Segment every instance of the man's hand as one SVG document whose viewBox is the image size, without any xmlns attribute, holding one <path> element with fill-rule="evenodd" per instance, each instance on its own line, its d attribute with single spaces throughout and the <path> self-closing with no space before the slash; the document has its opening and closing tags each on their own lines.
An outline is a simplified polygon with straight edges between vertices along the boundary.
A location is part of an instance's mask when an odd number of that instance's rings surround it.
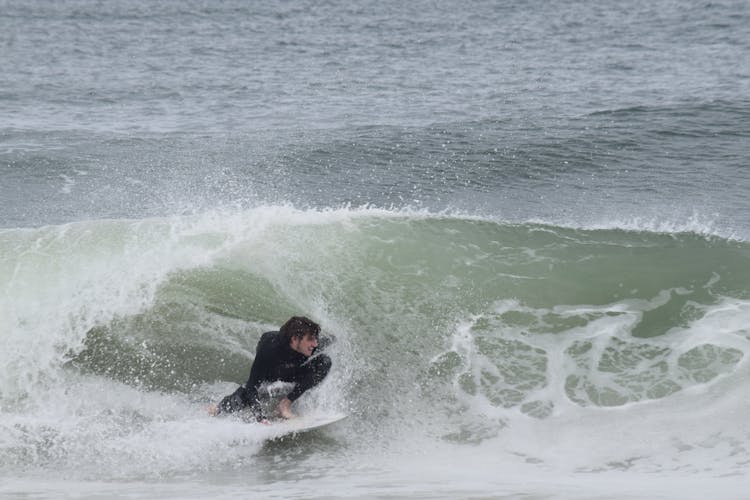
<svg viewBox="0 0 750 500">
<path fill-rule="evenodd" d="M 278 409 L 280 416 L 286 419 L 291 419 L 297 417 L 291 410 L 291 401 L 287 398 L 285 398 L 280 401 L 278 405 Z"/>
<path fill-rule="evenodd" d="M 219 414 L 219 409 L 218 405 L 212 404 L 207 407 L 207 410 L 210 416 L 215 416 Z"/>
</svg>

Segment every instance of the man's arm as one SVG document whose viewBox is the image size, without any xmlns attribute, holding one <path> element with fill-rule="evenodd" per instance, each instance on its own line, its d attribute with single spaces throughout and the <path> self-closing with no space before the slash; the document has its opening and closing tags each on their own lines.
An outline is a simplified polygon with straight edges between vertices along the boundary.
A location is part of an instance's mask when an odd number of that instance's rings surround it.
<svg viewBox="0 0 750 500">
<path fill-rule="evenodd" d="M 322 353 L 312 357 L 300 367 L 294 389 L 281 402 L 288 406 L 299 398 L 303 393 L 319 384 L 327 375 L 331 368 L 332 362 L 330 358 L 327 354 Z M 280 403 L 279 411 L 283 412 Z"/>
<path fill-rule="evenodd" d="M 327 354 L 320 354 L 337 339 L 331 335 L 326 337 L 320 337 L 317 348 L 313 351 L 313 357 L 306 362 L 303 369 L 300 373 L 294 389 L 284 398 L 278 404 L 277 409 L 281 417 L 287 419 L 295 418 L 296 414 L 291 409 L 292 402 L 297 399 L 306 391 L 321 382 L 325 377 L 330 369 L 331 361 Z"/>
</svg>

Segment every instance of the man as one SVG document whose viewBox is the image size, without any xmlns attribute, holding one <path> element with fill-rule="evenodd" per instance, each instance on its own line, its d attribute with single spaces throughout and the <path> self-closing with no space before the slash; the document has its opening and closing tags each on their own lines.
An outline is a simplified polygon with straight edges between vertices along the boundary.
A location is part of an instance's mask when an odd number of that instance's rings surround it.
<svg viewBox="0 0 750 500">
<path fill-rule="evenodd" d="M 258 391 L 263 384 L 278 381 L 294 383 L 294 387 L 284 396 L 278 404 L 277 410 L 280 416 L 287 419 L 296 417 L 291 409 L 291 404 L 306 391 L 320 383 L 329 372 L 332 363 L 328 355 L 316 353 L 318 347 L 322 348 L 333 340 L 326 338 L 319 339 L 320 326 L 306 317 L 291 317 L 277 332 L 266 332 L 260 338 L 248 380 L 245 386 L 241 386 L 232 394 L 223 398 L 220 403 L 209 407 L 209 414 L 230 413 L 249 408 L 259 422 L 265 420 Z"/>
</svg>

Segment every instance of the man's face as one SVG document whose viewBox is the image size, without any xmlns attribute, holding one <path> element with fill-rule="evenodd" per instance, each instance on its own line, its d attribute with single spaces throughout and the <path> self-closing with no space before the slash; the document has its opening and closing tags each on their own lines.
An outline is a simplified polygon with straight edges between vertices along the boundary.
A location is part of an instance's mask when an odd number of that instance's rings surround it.
<svg viewBox="0 0 750 500">
<path fill-rule="evenodd" d="M 312 355 L 313 351 L 318 345 L 318 338 L 313 335 L 307 334 L 302 337 L 293 337 L 290 342 L 290 347 L 294 350 L 308 357 Z"/>
</svg>

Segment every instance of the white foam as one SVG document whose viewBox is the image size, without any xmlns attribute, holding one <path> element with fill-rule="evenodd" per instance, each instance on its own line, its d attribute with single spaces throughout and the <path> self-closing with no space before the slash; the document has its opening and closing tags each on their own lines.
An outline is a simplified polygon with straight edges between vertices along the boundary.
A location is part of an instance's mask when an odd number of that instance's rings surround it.
<svg viewBox="0 0 750 500">
<path fill-rule="evenodd" d="M 219 419 L 208 416 L 205 404 L 195 404 L 189 396 L 144 391 L 106 379 L 66 374 L 58 381 L 64 390 L 44 390 L 43 403 L 5 410 L 0 425 L 0 456 L 4 456 L 2 468 L 8 471 L 46 470 L 49 477 L 86 479 L 106 477 L 112 479 L 160 478 L 177 473 L 217 469 L 250 458 L 268 437 L 259 425 L 247 424 L 237 419 Z"/>
<path fill-rule="evenodd" d="M 501 418 L 508 426 L 484 446 L 484 452 L 504 455 L 512 462 L 520 457 L 557 473 L 569 474 L 617 470 L 630 473 L 702 474 L 710 478 L 731 474 L 744 475 L 749 458 L 750 431 L 746 430 L 745 420 L 750 408 L 750 355 L 750 301 L 728 298 L 705 308 L 705 313 L 683 328 L 674 328 L 664 335 L 650 339 L 632 339 L 629 334 L 643 312 L 664 303 L 661 294 L 651 301 L 632 301 L 603 306 L 558 306 L 555 310 L 569 314 L 603 313 L 584 326 L 553 334 L 526 335 L 505 324 L 497 335 L 522 342 L 544 350 L 547 362 L 546 385 L 527 394 L 526 401 L 543 400 L 552 402 L 554 410 L 543 418 L 534 418 L 519 411 L 519 406 L 504 408 L 491 403 L 481 391 L 471 395 L 464 393 L 456 378 L 454 384 L 456 393 L 475 415 L 483 416 L 489 423 Z M 614 338 L 668 348 L 665 359 L 646 360 L 668 370 L 664 375 L 684 387 L 670 396 L 654 399 L 646 398 L 612 407 L 575 403 L 567 397 L 566 382 L 572 374 L 588 377 L 598 386 L 617 385 L 608 371 L 600 372 L 596 369 L 602 350 Z M 708 382 L 686 379 L 679 362 L 680 356 L 694 348 L 707 345 L 740 351 L 744 357 L 728 371 L 712 377 Z M 496 360 L 485 359 L 477 350 L 472 329 L 477 318 L 460 325 L 452 339 L 450 349 L 460 355 L 465 365 L 462 373 L 470 373 L 477 381 L 485 373 L 497 373 Z M 575 340 L 585 340 L 594 346 L 585 354 L 595 362 L 584 367 L 570 360 L 565 351 Z M 497 305 L 497 313 L 520 310 L 543 318 L 549 311 L 529 309 L 516 301 L 503 301 Z M 640 369 L 646 370 L 650 367 L 641 363 Z M 609 315 L 605 312 L 617 312 L 622 314 Z"/>
<path fill-rule="evenodd" d="M 135 314 L 152 304 L 157 289 L 171 271 L 205 265 L 223 248 L 224 239 L 193 238 L 194 229 L 186 220 L 172 221 L 98 221 L 24 231 L 4 232 L 11 237 L 3 244 L 15 246 L 11 259 L 3 262 L 0 274 L 8 277 L 2 285 L 4 321 L 0 325 L 0 337 L 5 347 L 0 356 L 0 401 L 30 393 L 46 374 L 53 374 L 70 354 L 80 350 L 85 335 L 94 326 L 107 323 L 116 317 Z"/>
</svg>

